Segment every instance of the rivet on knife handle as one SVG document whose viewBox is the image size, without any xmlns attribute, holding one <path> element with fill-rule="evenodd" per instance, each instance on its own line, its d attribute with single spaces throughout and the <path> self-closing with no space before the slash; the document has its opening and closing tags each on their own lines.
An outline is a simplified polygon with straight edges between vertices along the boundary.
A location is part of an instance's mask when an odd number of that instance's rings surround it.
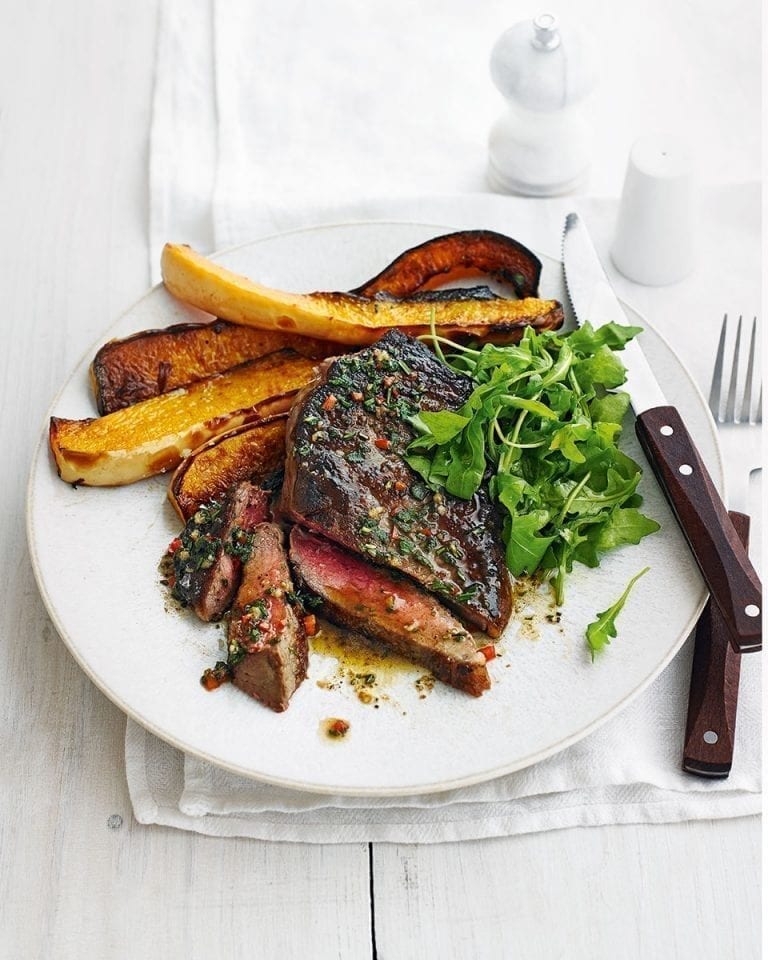
<svg viewBox="0 0 768 960">
<path fill-rule="evenodd" d="M 732 767 L 741 659 L 729 642 L 729 636 L 718 607 L 709 600 L 699 620 L 696 630 L 682 768 L 689 773 L 710 778 L 727 778 Z M 742 542 L 748 548 L 749 518 L 744 514 L 731 512 L 730 516 Z"/>
<path fill-rule="evenodd" d="M 636 432 L 659 482 L 678 519 L 714 600 L 720 609 L 735 649 L 742 653 L 760 650 L 762 643 L 762 602 L 760 581 L 729 517 L 726 509 L 676 409 L 670 406 L 648 409 L 636 419 Z"/>
</svg>

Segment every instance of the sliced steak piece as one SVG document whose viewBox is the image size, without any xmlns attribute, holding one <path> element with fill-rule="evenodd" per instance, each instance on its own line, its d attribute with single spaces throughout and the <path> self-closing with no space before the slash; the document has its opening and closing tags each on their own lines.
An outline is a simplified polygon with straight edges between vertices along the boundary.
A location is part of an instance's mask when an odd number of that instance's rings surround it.
<svg viewBox="0 0 768 960">
<path fill-rule="evenodd" d="M 322 612 L 331 620 L 381 641 L 406 658 L 429 669 L 442 681 L 473 696 L 479 696 L 490 687 L 485 657 L 477 648 L 473 637 L 442 604 L 407 578 L 375 566 L 344 550 L 322 537 L 293 527 L 290 538 L 290 557 L 299 582 L 323 600 Z"/>
<path fill-rule="evenodd" d="M 252 534 L 255 527 L 267 520 L 270 492 L 244 481 L 237 486 L 228 500 L 212 501 L 198 509 L 187 523 L 180 537 L 180 543 L 173 556 L 175 580 L 172 593 L 181 603 L 192 608 L 199 617 L 206 622 L 220 618 L 230 604 L 238 589 L 243 563 L 250 555 Z"/>
<path fill-rule="evenodd" d="M 274 524 L 265 523 L 255 527 L 250 558 L 244 565 L 242 579 L 230 616 L 228 639 L 229 664 L 232 672 L 232 683 L 273 710 L 280 712 L 286 709 L 290 698 L 306 676 L 308 661 L 307 638 L 303 623 L 287 599 L 287 594 L 293 594 L 293 586 L 283 544 L 282 530 Z"/>
<path fill-rule="evenodd" d="M 415 432 L 407 418 L 420 410 L 458 409 L 471 393 L 472 381 L 452 371 L 417 340 L 392 330 L 371 347 L 335 360 L 327 366 L 321 384 L 309 388 L 298 397 L 289 419 L 286 469 L 281 508 L 289 518 L 384 566 L 403 571 L 446 602 L 466 620 L 497 637 L 511 613 L 511 593 L 495 508 L 483 488 L 468 502 L 446 494 L 434 496 L 402 457 Z"/>
</svg>

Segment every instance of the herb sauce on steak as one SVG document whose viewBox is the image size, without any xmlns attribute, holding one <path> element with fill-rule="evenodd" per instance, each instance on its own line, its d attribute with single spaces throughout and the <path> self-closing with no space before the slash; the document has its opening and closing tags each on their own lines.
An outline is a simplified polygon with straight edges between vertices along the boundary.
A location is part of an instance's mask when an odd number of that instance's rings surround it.
<svg viewBox="0 0 768 960">
<path fill-rule="evenodd" d="M 419 412 L 459 408 L 472 392 L 472 380 L 450 370 L 420 342 L 397 331 L 390 331 L 372 346 L 330 362 L 323 381 L 300 394 L 289 418 L 286 468 L 281 507 L 286 516 L 377 563 L 404 572 L 459 613 L 467 621 L 497 637 L 511 612 L 510 583 L 504 559 L 496 511 L 483 488 L 469 501 L 431 491 L 405 461 L 404 452 L 416 433 L 408 418 Z"/>
<path fill-rule="evenodd" d="M 252 553 L 244 565 L 241 583 L 231 611 L 228 632 L 228 660 L 233 684 L 275 711 L 281 712 L 287 708 L 290 698 L 306 676 L 308 659 L 308 647 L 304 620 L 294 608 L 294 589 L 284 548 L 282 531 L 274 523 L 264 523 L 255 527 L 252 536 Z"/>
<path fill-rule="evenodd" d="M 211 501 L 200 507 L 189 520 L 174 545 L 173 558 L 174 579 L 172 594 L 182 605 L 191 607 L 202 620 L 211 621 L 220 618 L 230 604 L 238 588 L 243 564 L 251 555 L 254 527 L 267 519 L 270 492 L 244 481 L 237 486 L 228 499 Z"/>
<path fill-rule="evenodd" d="M 323 538 L 294 527 L 290 536 L 290 557 L 300 583 L 323 600 L 322 612 L 331 620 L 382 642 L 404 657 L 431 670 L 439 679 L 473 696 L 479 696 L 490 687 L 485 656 L 478 649 L 472 636 L 438 600 L 421 589 L 408 578 L 372 565 Z"/>
</svg>

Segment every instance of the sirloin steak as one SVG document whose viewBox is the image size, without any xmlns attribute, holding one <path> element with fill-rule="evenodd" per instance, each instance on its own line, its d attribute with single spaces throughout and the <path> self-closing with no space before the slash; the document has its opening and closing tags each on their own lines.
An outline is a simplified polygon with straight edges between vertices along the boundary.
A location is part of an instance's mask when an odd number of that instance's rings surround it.
<svg viewBox="0 0 768 960">
<path fill-rule="evenodd" d="M 173 555 L 174 577 L 173 596 L 184 605 L 191 607 L 200 619 L 207 622 L 219 619 L 230 605 L 239 585 L 243 561 L 250 554 L 249 541 L 253 529 L 268 518 L 270 492 L 248 482 L 241 482 L 227 500 L 214 500 L 200 507 L 188 521 L 177 542 L 178 546 Z"/>
<path fill-rule="evenodd" d="M 228 659 L 233 684 L 275 711 L 281 712 L 287 708 L 290 698 L 306 676 L 308 661 L 308 643 L 303 621 L 298 615 L 289 599 L 294 593 L 280 528 L 270 523 L 262 523 L 253 530 L 251 557 L 244 564 L 241 583 L 231 611 L 228 634 Z"/>
<path fill-rule="evenodd" d="M 408 578 L 368 563 L 318 535 L 293 527 L 290 537 L 290 559 L 299 580 L 304 586 L 323 600 L 321 611 L 331 620 L 382 642 L 406 658 L 431 670 L 438 679 L 473 696 L 479 696 L 491 686 L 485 656 L 478 650 L 473 637 L 438 600 L 421 589 Z"/>
<path fill-rule="evenodd" d="M 396 330 L 388 332 L 372 346 L 328 363 L 322 381 L 300 393 L 289 417 L 286 466 L 281 505 L 282 514 L 378 564 L 404 572 L 455 610 L 463 619 L 496 637 L 511 616 L 511 593 L 496 511 L 483 488 L 468 502 L 446 494 L 433 494 L 404 460 L 405 448 L 417 434 L 407 418 L 418 412 L 460 408 L 473 389 L 470 378 L 453 372 L 420 342 Z"/>
</svg>

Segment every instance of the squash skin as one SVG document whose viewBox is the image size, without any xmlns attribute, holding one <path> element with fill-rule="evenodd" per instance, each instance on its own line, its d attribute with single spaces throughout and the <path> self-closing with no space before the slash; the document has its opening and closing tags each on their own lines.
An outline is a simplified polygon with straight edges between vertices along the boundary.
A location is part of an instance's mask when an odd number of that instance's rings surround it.
<svg viewBox="0 0 768 960">
<path fill-rule="evenodd" d="M 316 365 L 312 360 L 287 350 L 248 363 L 173 392 L 145 400 L 97 419 L 69 420 L 53 417 L 50 424 L 49 441 L 60 477 L 66 482 L 93 486 L 116 486 L 130 483 L 175 468 L 185 456 L 215 435 L 252 421 L 287 411 L 296 392 L 313 381 L 316 375 Z"/>
<path fill-rule="evenodd" d="M 287 416 L 281 415 L 251 423 L 247 423 L 216 436 L 195 450 L 181 462 L 172 475 L 168 491 L 168 499 L 182 520 L 186 522 L 202 504 L 222 497 L 232 487 L 244 480 L 250 480 L 258 485 L 264 485 L 271 476 L 284 467 Z"/>
<path fill-rule="evenodd" d="M 478 300 L 455 296 L 433 301 L 416 298 L 410 300 L 372 299 L 344 293 L 293 294 L 271 289 L 229 271 L 183 245 L 166 244 L 162 256 L 162 272 L 165 285 L 174 296 L 201 309 L 234 322 L 269 330 L 280 330 L 351 345 L 369 345 L 388 329 L 396 327 L 413 336 L 428 334 L 432 318 L 442 334 L 490 338 L 497 334 L 505 335 L 530 325 L 546 329 L 557 328 L 563 321 L 562 306 L 556 301 L 531 298 L 513 300 L 500 297 Z"/>
<path fill-rule="evenodd" d="M 320 358 L 327 356 L 333 348 L 325 342 L 288 334 L 240 326 L 220 320 L 209 323 L 189 323 L 173 325 L 168 328 L 142 331 L 123 339 L 110 340 L 97 351 L 90 368 L 90 377 L 99 413 L 104 415 L 146 399 L 163 394 L 281 349 L 291 348 L 305 356 Z"/>
<path fill-rule="evenodd" d="M 415 292 L 467 276 L 486 276 L 511 284 L 519 298 L 537 297 L 542 263 L 527 247 L 509 237 L 490 230 L 464 230 L 434 238 L 403 252 L 377 275 L 350 292 L 359 296 L 370 297 L 383 293 L 396 298 L 410 297 Z"/>
</svg>

